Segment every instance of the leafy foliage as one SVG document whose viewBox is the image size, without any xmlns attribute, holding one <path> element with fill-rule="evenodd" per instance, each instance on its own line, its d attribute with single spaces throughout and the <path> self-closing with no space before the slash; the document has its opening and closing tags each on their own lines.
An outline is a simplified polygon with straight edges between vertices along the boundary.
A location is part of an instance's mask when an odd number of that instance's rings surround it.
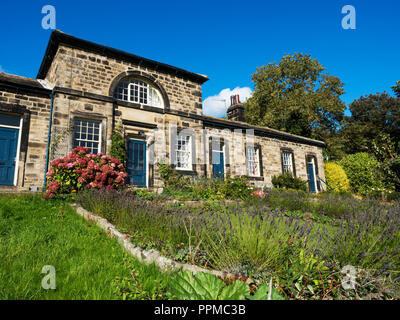
<svg viewBox="0 0 400 320">
<path fill-rule="evenodd" d="M 349 155 L 342 159 L 338 164 L 343 167 L 344 171 L 345 171 L 350 182 L 350 186 L 353 192 L 356 192 L 362 195 L 366 195 L 371 192 L 383 190 L 382 176 L 380 170 L 380 166 L 377 160 L 371 155 L 367 153 L 358 153 Z"/>
<path fill-rule="evenodd" d="M 111 157 L 118 159 L 125 166 L 126 164 L 127 154 L 125 146 L 124 135 L 122 124 L 121 124 L 117 126 L 112 134 L 111 139 L 111 148 L 110 153 Z"/>
<path fill-rule="evenodd" d="M 243 300 L 249 292 L 248 286 L 243 282 L 236 280 L 235 282 L 228 286 L 220 279 L 213 275 L 204 272 L 200 272 L 195 275 L 189 271 L 185 271 L 178 274 L 176 278 L 171 283 L 171 287 L 169 291 L 172 296 L 173 297 L 179 300 Z"/>
<path fill-rule="evenodd" d="M 306 256 L 304 250 L 300 250 L 298 257 L 291 257 L 288 264 L 285 274 L 280 277 L 278 281 L 279 285 L 289 298 L 296 299 L 323 299 L 330 295 L 335 295 L 337 290 L 341 286 L 340 275 L 335 265 L 331 268 L 327 267 L 325 261 L 321 261 L 312 254 L 310 256 Z"/>
<path fill-rule="evenodd" d="M 335 131 L 342 120 L 345 108 L 345 104 L 341 101 L 340 96 L 344 93 L 343 84 L 339 79 L 324 72 L 324 68 L 316 59 L 312 59 L 310 55 L 305 55 L 300 52 L 293 55 L 285 55 L 278 64 L 270 64 L 257 68 L 256 73 L 252 75 L 252 79 L 255 84 L 255 90 L 252 97 L 248 99 L 245 105 L 245 120 L 252 124 L 265 126 L 308 137 L 320 138 L 325 136 L 328 132 Z"/>
<path fill-rule="evenodd" d="M 79 191 L 85 188 L 102 188 L 106 187 L 111 189 L 115 189 L 124 185 L 127 174 L 125 173 L 123 164 L 118 160 L 102 154 L 88 154 L 89 149 L 84 147 L 77 147 L 64 158 L 52 160 L 50 169 L 46 176 L 48 182 L 47 191 L 44 197 L 51 198 L 58 194 L 67 194 Z"/>
<path fill-rule="evenodd" d="M 163 181 L 164 185 L 164 187 L 169 188 L 171 188 L 177 190 L 187 190 L 190 186 L 190 180 L 188 177 L 184 177 L 183 175 L 179 173 L 175 170 L 169 165 L 164 163 L 157 163 L 158 168 L 161 180 Z"/>
<path fill-rule="evenodd" d="M 257 289 L 257 290 L 254 295 L 247 296 L 247 299 L 252 300 L 285 300 L 285 299 L 278 291 L 275 287 L 266 283 L 262 283 Z M 271 293 L 268 292 L 272 291 L 271 292 Z"/>
<path fill-rule="evenodd" d="M 397 142 L 397 146 L 388 134 L 384 133 L 380 133 L 374 140 L 372 149 L 375 156 L 379 162 L 381 170 L 384 174 L 385 185 L 389 188 L 393 186 L 396 191 L 400 191 L 400 141 Z"/>
<path fill-rule="evenodd" d="M 170 165 L 158 163 L 158 165 L 160 176 L 164 184 L 164 193 L 187 200 L 221 200 L 226 199 L 245 200 L 249 198 L 252 190 L 247 177 L 243 176 L 228 176 L 224 179 L 216 178 L 207 178 L 203 177 L 192 179 L 185 177 L 172 168 Z"/>
<path fill-rule="evenodd" d="M 273 186 L 277 188 L 281 188 L 297 190 L 307 191 L 307 182 L 301 179 L 302 178 L 294 177 L 291 172 L 287 172 L 277 176 L 273 176 L 271 180 Z"/>
<path fill-rule="evenodd" d="M 392 86 L 392 90 L 395 92 L 396 96 L 400 98 L 400 80 L 396 82 L 396 85 Z"/>
<path fill-rule="evenodd" d="M 236 176 L 232 177 L 228 175 L 223 182 L 221 187 L 221 191 L 224 196 L 224 198 L 228 199 L 239 200 L 244 200 L 248 199 L 251 193 L 252 189 L 250 186 L 248 177 L 242 176 Z"/>
<path fill-rule="evenodd" d="M 374 140 L 379 134 L 384 133 L 389 135 L 393 141 L 400 141 L 400 99 L 393 97 L 386 93 L 378 93 L 362 97 L 353 101 L 349 106 L 351 117 L 346 117 L 344 125 L 341 131 L 341 135 L 344 142 L 346 153 L 351 154 L 361 152 L 367 152 L 372 153 L 372 145 Z"/>
<path fill-rule="evenodd" d="M 199 272 L 194 275 L 191 271 L 185 271 L 178 274 L 176 278 L 171 282 L 171 286 L 169 292 L 171 298 L 182 300 L 243 300 L 247 299 L 252 300 L 274 300 L 284 300 L 284 298 L 278 293 L 276 289 L 272 287 L 272 291 L 270 296 L 268 295 L 269 287 L 267 284 L 262 284 L 258 289 L 254 295 L 250 295 L 250 287 L 244 282 L 237 280 L 234 281 L 229 285 L 214 275 L 202 272 Z"/>
<path fill-rule="evenodd" d="M 345 172 L 341 166 L 334 162 L 325 162 L 324 165 L 325 172 L 325 176 L 327 184 L 331 186 L 336 192 L 349 192 L 350 190 L 350 185 L 349 181 Z"/>
</svg>

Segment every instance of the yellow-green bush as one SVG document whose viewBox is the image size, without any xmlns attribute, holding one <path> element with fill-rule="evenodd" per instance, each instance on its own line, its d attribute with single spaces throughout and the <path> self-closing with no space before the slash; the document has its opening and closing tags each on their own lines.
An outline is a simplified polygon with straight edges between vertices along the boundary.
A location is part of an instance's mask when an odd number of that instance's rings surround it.
<svg viewBox="0 0 400 320">
<path fill-rule="evenodd" d="M 334 162 L 325 162 L 324 165 L 326 182 L 337 192 L 349 192 L 350 190 L 350 185 L 349 180 L 344 170 L 341 166 Z"/>
</svg>

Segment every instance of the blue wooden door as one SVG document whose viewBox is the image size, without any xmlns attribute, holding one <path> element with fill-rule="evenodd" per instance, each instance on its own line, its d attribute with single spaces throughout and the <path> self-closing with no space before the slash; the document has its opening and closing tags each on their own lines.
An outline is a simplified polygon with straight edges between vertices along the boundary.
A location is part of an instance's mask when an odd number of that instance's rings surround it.
<svg viewBox="0 0 400 320">
<path fill-rule="evenodd" d="M 224 178 L 224 154 L 223 152 L 213 151 L 212 157 L 213 163 L 213 177 L 222 178 Z"/>
<path fill-rule="evenodd" d="M 309 179 L 310 192 L 315 193 L 316 191 L 315 179 L 314 172 L 314 167 L 313 163 L 307 163 L 307 167 Z"/>
<path fill-rule="evenodd" d="M 18 137 L 19 129 L 6 128 L 0 127 L 0 185 L 13 185 L 14 181 L 14 175 L 15 171 L 17 150 Z"/>
<path fill-rule="evenodd" d="M 144 141 L 130 140 L 128 144 L 128 150 L 127 171 L 129 179 L 129 184 L 138 186 L 139 187 L 146 187 L 146 142 Z"/>
</svg>

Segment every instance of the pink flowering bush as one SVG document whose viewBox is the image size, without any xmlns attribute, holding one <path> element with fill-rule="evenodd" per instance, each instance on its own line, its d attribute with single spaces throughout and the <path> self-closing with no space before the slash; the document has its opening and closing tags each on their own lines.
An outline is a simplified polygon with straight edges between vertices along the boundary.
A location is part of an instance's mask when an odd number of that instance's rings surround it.
<svg viewBox="0 0 400 320">
<path fill-rule="evenodd" d="M 88 148 L 78 146 L 65 157 L 52 161 L 49 172 L 46 174 L 48 183 L 47 191 L 43 198 L 52 198 L 57 194 L 65 194 L 78 191 L 84 188 L 94 188 L 99 189 L 101 188 L 116 189 L 124 185 L 127 177 L 123 164 L 119 160 L 100 153 L 96 154 L 88 153 Z"/>
<path fill-rule="evenodd" d="M 264 199 L 266 195 L 263 190 L 260 189 L 260 190 L 253 191 L 252 194 L 259 198 Z"/>
</svg>

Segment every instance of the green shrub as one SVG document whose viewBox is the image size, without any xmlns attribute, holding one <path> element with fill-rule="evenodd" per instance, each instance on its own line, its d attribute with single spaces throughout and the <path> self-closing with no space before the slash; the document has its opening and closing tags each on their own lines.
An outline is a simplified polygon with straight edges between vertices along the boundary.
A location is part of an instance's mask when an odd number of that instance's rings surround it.
<svg viewBox="0 0 400 320">
<path fill-rule="evenodd" d="M 178 190 L 185 190 L 190 189 L 190 180 L 188 177 L 184 177 L 183 175 L 179 173 L 169 165 L 164 163 L 157 163 L 158 168 L 161 180 L 163 181 L 164 185 L 164 187 L 173 189 Z"/>
<path fill-rule="evenodd" d="M 364 196 L 370 193 L 383 190 L 382 176 L 380 171 L 380 167 L 378 162 L 375 157 L 367 153 L 355 153 L 357 154 L 348 155 L 340 161 L 339 160 L 339 165 L 343 167 L 344 171 L 345 171 L 350 182 L 350 186 L 352 191 Z"/>
<path fill-rule="evenodd" d="M 341 166 L 334 162 L 326 162 L 325 164 L 324 162 L 325 176 L 327 184 L 333 188 L 335 192 L 346 192 L 350 191 L 350 184 L 345 171 L 344 170 Z M 328 190 L 330 190 L 329 187 Z"/>
<path fill-rule="evenodd" d="M 290 189 L 307 191 L 307 182 L 301 179 L 302 178 L 295 177 L 289 172 L 285 173 L 284 173 L 277 176 L 273 176 L 272 179 L 272 183 L 275 188 L 279 188 Z"/>
<path fill-rule="evenodd" d="M 400 192 L 390 192 L 386 193 L 386 199 L 389 201 L 400 201 Z"/>
<path fill-rule="evenodd" d="M 224 181 L 221 179 L 210 179 L 203 177 L 193 179 L 192 184 L 192 189 L 191 191 L 193 195 L 193 199 L 197 198 L 204 200 L 221 200 L 225 197 L 222 191 L 221 185 Z"/>
<path fill-rule="evenodd" d="M 252 189 L 249 183 L 249 179 L 244 176 L 236 176 L 232 177 L 228 175 L 223 182 L 221 187 L 224 198 L 228 199 L 237 200 L 244 200 L 248 199 L 251 195 Z"/>
<path fill-rule="evenodd" d="M 126 151 L 124 138 L 123 129 L 122 125 L 118 125 L 115 129 L 112 134 L 111 141 L 111 146 L 110 153 L 111 157 L 118 159 L 125 167 L 126 163 L 127 153 Z"/>
<path fill-rule="evenodd" d="M 294 211 L 299 210 L 303 212 L 309 212 L 313 211 L 314 206 L 313 202 L 309 201 L 310 194 L 304 191 L 297 190 L 289 190 L 276 188 L 271 190 L 267 191 L 267 195 L 263 201 L 269 208 L 274 209 Z"/>
<path fill-rule="evenodd" d="M 184 176 L 173 169 L 170 165 L 162 163 L 157 163 L 159 170 L 160 177 L 164 184 L 164 193 L 173 196 L 177 196 L 186 200 L 220 200 L 224 199 L 245 200 L 249 198 L 252 190 L 248 178 L 244 176 L 238 176 L 232 177 L 228 175 L 225 179 L 217 178 L 211 178 L 201 177 L 193 179 Z"/>
</svg>

